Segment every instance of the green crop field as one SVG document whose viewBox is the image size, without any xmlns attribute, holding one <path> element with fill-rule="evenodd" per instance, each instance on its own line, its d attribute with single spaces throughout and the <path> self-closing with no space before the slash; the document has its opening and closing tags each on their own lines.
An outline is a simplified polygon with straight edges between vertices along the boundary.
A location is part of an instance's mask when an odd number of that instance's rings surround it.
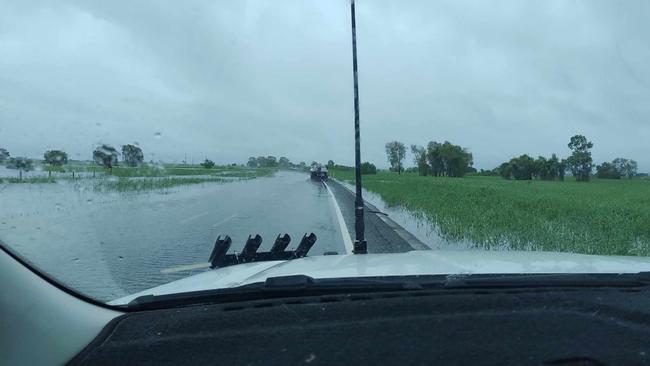
<svg viewBox="0 0 650 366">
<path fill-rule="evenodd" d="M 650 256 L 650 180 L 596 180 L 580 183 L 568 180 L 564 182 L 505 180 L 499 177 L 468 176 L 464 178 L 421 177 L 413 173 L 380 172 L 375 175 L 363 175 L 363 187 L 376 193 L 390 206 L 401 205 L 418 217 L 434 224 L 442 237 L 452 242 L 456 240 L 468 240 L 478 247 L 554 251 L 610 255 L 629 255 Z M 333 170 L 332 176 L 354 183 L 354 172 Z"/>
</svg>

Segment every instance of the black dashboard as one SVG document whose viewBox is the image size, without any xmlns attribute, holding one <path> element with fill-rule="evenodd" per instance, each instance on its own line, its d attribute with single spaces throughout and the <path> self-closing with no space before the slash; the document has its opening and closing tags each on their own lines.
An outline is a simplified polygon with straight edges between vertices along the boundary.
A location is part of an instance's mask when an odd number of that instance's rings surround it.
<svg viewBox="0 0 650 366">
<path fill-rule="evenodd" d="M 560 365 L 650 364 L 650 295 L 645 288 L 534 288 L 525 289 L 418 291 L 388 292 L 286 298 L 219 304 L 206 303 L 174 308 L 127 313 L 111 321 L 98 337 L 69 363 L 74 365 L 157 364 L 217 364 L 230 365 L 345 364 L 364 365 L 387 364 L 474 364 L 501 365 L 505 364 Z"/>
</svg>

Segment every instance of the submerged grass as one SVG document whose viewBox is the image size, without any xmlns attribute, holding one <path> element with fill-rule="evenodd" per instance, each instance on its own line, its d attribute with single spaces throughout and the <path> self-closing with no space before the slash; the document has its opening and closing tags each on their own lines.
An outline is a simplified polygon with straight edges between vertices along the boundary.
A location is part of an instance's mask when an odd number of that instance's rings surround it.
<svg viewBox="0 0 650 366">
<path fill-rule="evenodd" d="M 53 178 L 43 177 L 26 177 L 21 179 L 17 178 L 8 178 L 4 177 L 6 178 L 0 178 L 0 184 L 5 183 L 54 183 L 57 181 Z"/>
<path fill-rule="evenodd" d="M 93 187 L 97 191 L 113 191 L 122 192 L 141 191 L 164 190 L 177 186 L 198 184 L 205 183 L 220 183 L 233 182 L 233 179 L 226 179 L 218 177 L 192 177 L 188 178 L 170 177 L 151 178 L 135 179 L 122 177 L 112 180 L 97 180 Z M 236 180 L 253 179 L 251 178 L 240 178 Z"/>
<path fill-rule="evenodd" d="M 256 177 L 269 175 L 275 171 L 271 169 L 249 169 L 238 167 L 223 167 L 207 169 L 202 167 L 188 167 L 166 166 L 154 166 L 149 165 L 138 167 L 127 167 L 121 166 L 115 167 L 110 171 L 97 167 L 88 167 L 94 169 L 98 172 L 103 172 L 118 177 L 159 177 L 180 176 L 209 175 L 227 177 Z"/>
<path fill-rule="evenodd" d="M 476 176 L 461 178 L 427 177 L 406 173 L 379 172 L 376 176 L 363 175 L 363 187 L 378 194 L 387 204 L 393 206 L 400 205 L 416 215 L 434 224 L 442 237 L 452 241 L 468 240 L 478 247 L 553 251 L 609 255 L 631 255 L 650 256 L 650 180 L 595 180 L 589 183 L 532 181 L 510 181 L 495 177 L 480 177 Z M 354 182 L 353 172 L 333 171 L 333 176 L 339 179 Z"/>
</svg>

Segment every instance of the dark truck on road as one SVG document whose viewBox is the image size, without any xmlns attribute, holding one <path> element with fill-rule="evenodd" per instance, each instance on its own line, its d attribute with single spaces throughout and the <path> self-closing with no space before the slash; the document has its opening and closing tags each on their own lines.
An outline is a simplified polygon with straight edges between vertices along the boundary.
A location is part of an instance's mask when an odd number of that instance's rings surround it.
<svg viewBox="0 0 650 366">
<path fill-rule="evenodd" d="M 328 178 L 328 172 L 327 168 L 319 164 L 316 164 L 311 167 L 310 171 L 310 175 L 312 180 L 317 180 L 321 181 L 329 179 Z"/>
</svg>

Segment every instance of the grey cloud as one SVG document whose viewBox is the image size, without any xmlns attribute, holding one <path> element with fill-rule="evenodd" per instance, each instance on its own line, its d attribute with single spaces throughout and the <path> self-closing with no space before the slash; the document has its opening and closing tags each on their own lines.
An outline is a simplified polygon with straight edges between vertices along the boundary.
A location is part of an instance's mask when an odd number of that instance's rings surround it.
<svg viewBox="0 0 650 366">
<path fill-rule="evenodd" d="M 150 159 L 181 160 L 185 153 L 197 159 L 208 156 L 219 162 L 243 161 L 250 155 L 271 154 L 287 156 L 295 161 L 332 160 L 350 164 L 353 160 L 352 104 L 348 1 L 194 1 L 179 3 L 86 1 L 0 4 L 0 123 L 0 143 L 16 153 L 38 156 L 48 147 L 65 148 L 73 156 L 88 157 L 93 143 L 140 143 Z M 472 149 L 477 167 L 490 168 L 518 153 L 567 155 L 567 139 L 580 132 L 595 141 L 594 158 L 599 162 L 621 156 L 637 159 L 642 170 L 650 170 L 650 127 L 646 121 L 650 115 L 650 27 L 647 22 L 650 6 L 646 1 L 434 1 L 397 2 L 357 0 L 363 158 L 386 166 L 383 145 L 388 139 L 423 144 L 430 140 L 450 140 Z"/>
</svg>

